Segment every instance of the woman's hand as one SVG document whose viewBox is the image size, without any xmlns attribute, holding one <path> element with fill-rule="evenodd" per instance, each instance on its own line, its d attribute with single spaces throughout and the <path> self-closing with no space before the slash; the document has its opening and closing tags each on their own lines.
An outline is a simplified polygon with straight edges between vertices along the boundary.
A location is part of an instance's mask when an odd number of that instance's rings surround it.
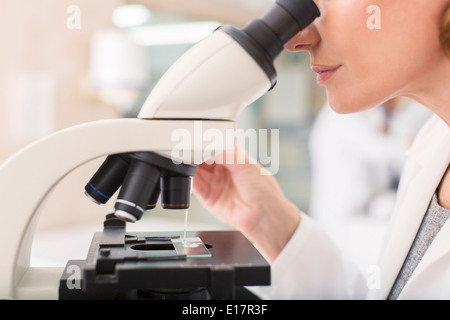
<svg viewBox="0 0 450 320">
<path fill-rule="evenodd" d="M 286 199 L 274 177 L 267 174 L 261 166 L 250 160 L 245 151 L 238 149 L 233 153 L 227 153 L 227 159 L 236 159 L 235 156 L 245 158 L 245 164 L 236 164 L 236 161 L 228 161 L 234 164 L 205 164 L 200 165 L 194 178 L 194 191 L 205 207 L 209 211 L 226 223 L 238 229 L 254 243 L 269 261 L 273 261 L 278 255 L 289 240 L 299 224 L 300 218 L 299 210 L 290 202 Z"/>
</svg>

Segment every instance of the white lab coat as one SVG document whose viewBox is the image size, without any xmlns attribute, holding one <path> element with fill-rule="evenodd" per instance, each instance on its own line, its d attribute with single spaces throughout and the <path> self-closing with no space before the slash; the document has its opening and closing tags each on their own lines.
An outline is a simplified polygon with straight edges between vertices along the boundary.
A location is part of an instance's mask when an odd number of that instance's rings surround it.
<svg viewBox="0 0 450 320">
<path fill-rule="evenodd" d="M 262 298 L 281 299 L 386 299 L 414 239 L 430 201 L 450 162 L 450 127 L 437 116 L 433 116 L 420 131 L 408 153 L 408 159 L 403 172 L 395 208 L 390 224 L 390 231 L 386 239 L 385 248 L 379 263 L 368 270 L 359 270 L 353 263 L 348 262 L 319 225 L 306 214 L 302 214 L 302 219 L 298 228 L 284 249 L 272 265 L 272 285 L 258 292 Z M 436 237 L 400 295 L 398 299 L 450 299 L 450 221 L 448 221 Z"/>
<path fill-rule="evenodd" d="M 394 181 L 399 178 L 406 161 L 406 151 L 410 148 L 415 136 L 432 114 L 430 110 L 412 100 L 402 99 L 387 119 L 385 107 L 381 106 L 353 114 L 338 114 L 327 104 L 320 110 L 312 127 L 310 136 L 311 192 L 308 214 L 324 228 L 335 243 L 345 250 L 348 255 L 364 269 L 377 262 L 388 221 L 392 214 L 396 196 Z M 389 132 L 383 132 L 384 125 L 389 125 Z"/>
</svg>

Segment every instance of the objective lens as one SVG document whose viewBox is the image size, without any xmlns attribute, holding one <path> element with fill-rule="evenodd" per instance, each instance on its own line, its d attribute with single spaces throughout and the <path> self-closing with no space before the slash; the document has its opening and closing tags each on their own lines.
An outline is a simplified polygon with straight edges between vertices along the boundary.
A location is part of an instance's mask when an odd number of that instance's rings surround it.
<svg viewBox="0 0 450 320">
<path fill-rule="evenodd" d="M 163 208 L 168 209 L 188 209 L 190 205 L 191 181 L 191 177 L 185 176 L 167 176 L 161 178 L 161 204 Z"/>
<path fill-rule="evenodd" d="M 108 156 L 100 167 L 85 187 L 85 195 L 97 204 L 105 204 L 110 198 L 119 188 L 121 186 L 127 172 L 129 165 L 129 161 L 125 155 L 117 154 Z"/>
<path fill-rule="evenodd" d="M 147 210 L 151 210 L 155 208 L 161 191 L 160 185 L 159 181 L 155 186 L 155 187 L 147 203 L 146 211 Z"/>
<path fill-rule="evenodd" d="M 140 219 L 147 207 L 148 200 L 150 199 L 156 186 L 159 184 L 160 172 L 157 168 L 144 162 L 137 160 L 133 160 L 128 170 L 117 200 L 115 204 L 115 215 L 125 221 L 134 222 Z"/>
</svg>

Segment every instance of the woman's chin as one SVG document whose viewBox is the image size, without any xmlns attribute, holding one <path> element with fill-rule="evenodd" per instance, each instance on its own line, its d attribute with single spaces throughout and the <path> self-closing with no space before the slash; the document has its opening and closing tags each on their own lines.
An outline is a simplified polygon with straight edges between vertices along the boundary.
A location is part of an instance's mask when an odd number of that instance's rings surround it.
<svg viewBox="0 0 450 320">
<path fill-rule="evenodd" d="M 332 96 L 328 95 L 328 102 L 331 107 L 336 113 L 343 114 L 348 114 L 355 113 L 367 110 L 379 105 L 383 103 L 383 102 L 364 101 L 363 99 L 359 100 L 355 99 L 350 94 L 345 97 L 339 97 L 339 98 Z"/>
</svg>

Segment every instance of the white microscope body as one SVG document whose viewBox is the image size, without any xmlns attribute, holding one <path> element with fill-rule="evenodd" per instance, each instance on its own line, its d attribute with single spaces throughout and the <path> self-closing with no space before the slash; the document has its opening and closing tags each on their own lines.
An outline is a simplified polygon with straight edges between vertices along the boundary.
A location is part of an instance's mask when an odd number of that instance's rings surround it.
<svg viewBox="0 0 450 320">
<path fill-rule="evenodd" d="M 175 63 L 154 88 L 136 119 L 119 119 L 99 121 L 79 125 L 59 131 L 32 144 L 15 154 L 0 167 L 0 243 L 2 254 L 0 261 L 0 299 L 57 299 L 59 282 L 63 268 L 42 268 L 30 267 L 30 252 L 36 226 L 46 199 L 57 183 L 73 170 L 91 160 L 105 155 L 131 152 L 152 151 L 165 155 L 170 155 L 177 142 L 172 140 L 172 133 L 178 129 L 184 129 L 194 134 L 196 122 L 201 121 L 203 130 L 213 129 L 221 131 L 225 140 L 227 130 L 234 129 L 234 120 L 241 110 L 261 96 L 273 86 L 275 74 L 271 78 L 261 65 L 268 63 L 259 61 L 243 47 L 242 39 L 237 39 L 227 32 L 219 30 L 192 48 Z M 295 7 L 301 23 L 292 21 L 287 39 L 312 22 L 319 14 L 312 0 L 304 0 L 299 8 L 289 0 L 278 0 L 272 15 L 286 21 L 286 6 Z M 227 146 L 224 140 L 217 143 L 225 150 Z M 199 153 L 194 144 L 189 151 Z M 299 26 L 292 28 L 293 23 Z"/>
<path fill-rule="evenodd" d="M 270 83 L 253 60 L 235 43 L 230 40 L 221 46 L 216 39 L 227 37 L 224 33 L 217 33 L 199 46 L 208 46 L 212 41 L 214 57 L 205 57 L 204 49 L 200 48 L 201 55 L 197 56 L 197 48 L 193 48 L 188 57 L 189 61 L 180 61 L 168 75 L 174 79 L 185 80 L 178 83 L 171 81 L 163 82 L 155 89 L 139 115 L 140 119 L 117 119 L 92 122 L 72 127 L 53 134 L 30 145 L 9 159 L 0 169 L 0 202 L 2 202 L 0 232 L 0 242 L 2 246 L 2 258 L 0 262 L 0 298 L 29 298 L 27 290 L 32 284 L 22 282 L 34 279 L 38 281 L 52 276 L 49 270 L 29 268 L 30 252 L 33 236 L 45 199 L 58 182 L 77 167 L 93 159 L 110 154 L 140 151 L 153 151 L 169 155 L 177 142 L 171 139 L 172 133 L 181 128 L 190 131 L 194 136 L 194 125 L 201 113 L 206 112 L 207 118 L 218 119 L 201 121 L 203 130 L 213 129 L 220 130 L 225 138 L 227 130 L 234 129 L 234 121 L 221 120 L 218 115 L 225 113 L 224 119 L 233 119 L 235 114 L 250 101 L 231 101 L 234 94 L 257 97 L 270 88 Z M 189 88 L 190 78 L 207 77 L 208 70 L 220 70 L 224 68 L 223 61 L 228 61 L 231 54 L 233 63 L 225 68 L 237 68 L 229 74 L 237 74 L 240 68 L 245 68 L 249 80 L 262 79 L 259 83 L 244 86 L 242 77 L 237 86 L 233 85 L 232 92 L 224 89 L 222 81 L 217 83 L 193 79 L 200 85 L 195 88 Z M 214 92 L 228 91 L 230 103 L 219 106 L 217 110 L 206 109 L 208 101 L 214 103 Z M 40 287 L 37 298 L 44 297 L 45 288 L 38 286 L 34 283 L 33 288 Z M 56 298 L 58 281 L 56 281 L 51 294 Z M 190 120 L 156 120 L 155 117 L 173 119 L 194 119 Z M 159 101 L 164 102 L 167 96 L 170 103 L 158 105 Z M 178 101 L 183 95 L 186 101 Z M 191 111 L 190 106 L 200 109 Z M 214 66 L 214 62 L 219 62 L 220 66 Z M 195 153 L 203 150 L 190 150 Z M 52 280 L 58 279 L 57 275 Z"/>
</svg>

